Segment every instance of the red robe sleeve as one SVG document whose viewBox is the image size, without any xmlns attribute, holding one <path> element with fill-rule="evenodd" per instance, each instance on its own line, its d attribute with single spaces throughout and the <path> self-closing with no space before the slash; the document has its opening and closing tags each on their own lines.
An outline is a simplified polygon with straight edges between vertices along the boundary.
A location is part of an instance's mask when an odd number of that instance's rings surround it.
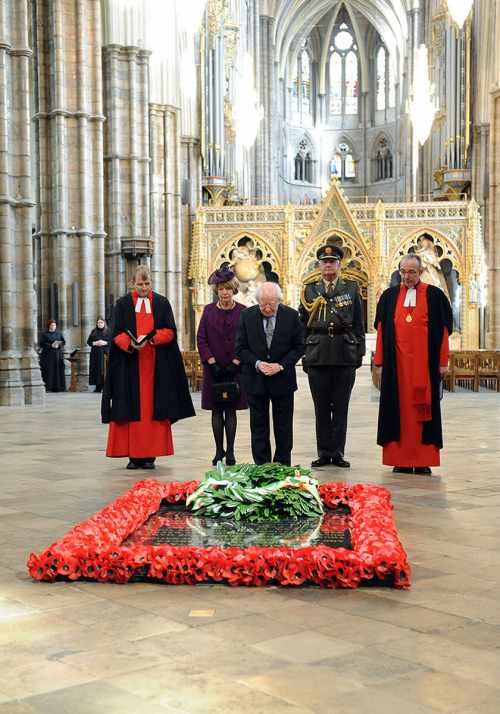
<svg viewBox="0 0 500 714">
<path fill-rule="evenodd" d="M 443 335 L 441 344 L 440 353 L 439 363 L 441 367 L 447 367 L 449 360 L 449 336 L 448 329 L 446 326 L 443 331 Z"/>
<path fill-rule="evenodd" d="M 377 332 L 376 349 L 374 359 L 374 365 L 378 367 L 378 366 L 382 366 L 383 360 L 383 350 L 382 331 L 382 327 L 380 321 L 377 327 Z"/>
<path fill-rule="evenodd" d="M 121 349 L 126 352 L 130 352 L 130 346 L 131 340 L 129 336 L 124 332 L 117 334 L 113 341 L 116 345 Z"/>
<path fill-rule="evenodd" d="M 171 342 L 174 338 L 175 334 L 174 330 L 167 328 L 162 328 L 157 330 L 155 334 L 153 339 L 151 340 L 151 344 L 156 345 L 167 344 Z"/>
</svg>

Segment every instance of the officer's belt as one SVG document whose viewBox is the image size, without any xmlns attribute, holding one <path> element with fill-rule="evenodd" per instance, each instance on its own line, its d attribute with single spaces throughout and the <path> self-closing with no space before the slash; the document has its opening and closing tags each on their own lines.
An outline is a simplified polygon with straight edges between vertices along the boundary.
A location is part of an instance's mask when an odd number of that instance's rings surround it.
<svg viewBox="0 0 500 714">
<path fill-rule="evenodd" d="M 312 329 L 312 334 L 325 334 L 331 336 L 339 334 L 345 334 L 351 331 L 353 329 L 350 327 L 343 327 L 339 325 L 330 325 L 332 326 L 320 327 L 316 327 Z"/>
</svg>

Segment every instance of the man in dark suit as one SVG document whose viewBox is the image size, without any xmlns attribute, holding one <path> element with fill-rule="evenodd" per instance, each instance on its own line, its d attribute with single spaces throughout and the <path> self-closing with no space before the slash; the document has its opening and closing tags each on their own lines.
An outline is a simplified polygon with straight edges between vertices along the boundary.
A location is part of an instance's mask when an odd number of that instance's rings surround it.
<svg viewBox="0 0 500 714">
<path fill-rule="evenodd" d="M 303 328 L 296 310 L 281 304 L 282 294 L 278 284 L 267 282 L 261 284 L 255 293 L 259 304 L 249 308 L 242 313 L 236 341 L 236 355 L 242 364 L 242 383 L 249 399 L 252 454 L 256 464 L 269 463 L 271 457 L 269 404 L 272 404 L 273 426 L 276 446 L 273 461 L 290 466 L 293 441 L 293 419 L 294 393 L 297 389 L 295 365 L 304 352 Z"/>
</svg>

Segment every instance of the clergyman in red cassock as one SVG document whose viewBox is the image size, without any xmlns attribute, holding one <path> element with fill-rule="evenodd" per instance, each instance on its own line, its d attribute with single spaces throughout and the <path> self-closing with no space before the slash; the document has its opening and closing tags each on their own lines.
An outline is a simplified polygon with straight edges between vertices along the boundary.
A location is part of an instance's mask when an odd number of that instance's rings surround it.
<svg viewBox="0 0 500 714">
<path fill-rule="evenodd" d="M 112 336 L 107 375 L 103 393 L 102 408 L 102 421 L 109 424 L 108 439 L 106 455 L 110 457 L 129 457 L 128 469 L 154 468 L 155 457 L 174 454 L 171 427 L 172 422 L 195 415 L 182 359 L 177 343 L 175 322 L 169 300 L 151 290 L 151 277 L 148 269 L 141 265 L 136 272 L 134 288 L 129 294 L 119 299 L 114 307 L 111 329 Z"/>
<path fill-rule="evenodd" d="M 440 450 L 443 446 L 440 401 L 441 380 L 448 368 L 448 338 L 453 326 L 452 312 L 449 300 L 441 289 L 421 282 L 422 266 L 419 256 L 409 254 L 400 261 L 401 285 L 384 290 L 378 303 L 375 321 L 377 332 L 377 343 L 374 361 L 381 388 L 377 441 L 383 448 L 383 464 L 395 466 L 393 471 L 399 473 L 431 473 L 431 466 L 440 466 Z"/>
</svg>

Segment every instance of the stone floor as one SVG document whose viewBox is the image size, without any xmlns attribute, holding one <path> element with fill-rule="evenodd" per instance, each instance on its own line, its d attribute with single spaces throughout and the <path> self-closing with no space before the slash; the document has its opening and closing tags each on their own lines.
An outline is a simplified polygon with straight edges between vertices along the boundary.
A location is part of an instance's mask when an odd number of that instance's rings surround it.
<svg viewBox="0 0 500 714">
<path fill-rule="evenodd" d="M 29 550 L 39 551 L 131 486 L 138 477 L 124 469 L 125 461 L 104 458 L 105 428 L 99 424 L 97 394 L 47 395 L 46 408 L 0 409 L 2 484 L 0 506 L 0 714 L 99 714 L 207 713 L 230 714 L 344 714 L 401 712 L 405 714 L 500 714 L 500 481 L 499 472 L 500 396 L 493 393 L 444 394 L 446 448 L 442 466 L 432 477 L 396 476 L 380 465 L 380 452 L 375 443 L 377 398 L 364 367 L 353 392 L 347 455 L 353 466 L 347 473 L 331 467 L 318 473 L 319 479 L 378 483 L 392 491 L 399 532 L 414 570 L 413 587 L 407 592 L 378 588 L 338 591 L 303 588 L 232 589 L 224 586 L 182 586 L 33 583 L 24 567 Z M 198 417 L 173 427 L 177 456 L 161 460 L 154 476 L 162 480 L 181 480 L 201 477 L 212 455 L 209 414 L 200 411 Z M 302 378 L 296 405 L 294 461 L 306 465 L 314 455 L 314 428 L 308 388 Z M 250 459 L 248 415 L 240 417 L 237 455 L 241 461 Z"/>
</svg>

